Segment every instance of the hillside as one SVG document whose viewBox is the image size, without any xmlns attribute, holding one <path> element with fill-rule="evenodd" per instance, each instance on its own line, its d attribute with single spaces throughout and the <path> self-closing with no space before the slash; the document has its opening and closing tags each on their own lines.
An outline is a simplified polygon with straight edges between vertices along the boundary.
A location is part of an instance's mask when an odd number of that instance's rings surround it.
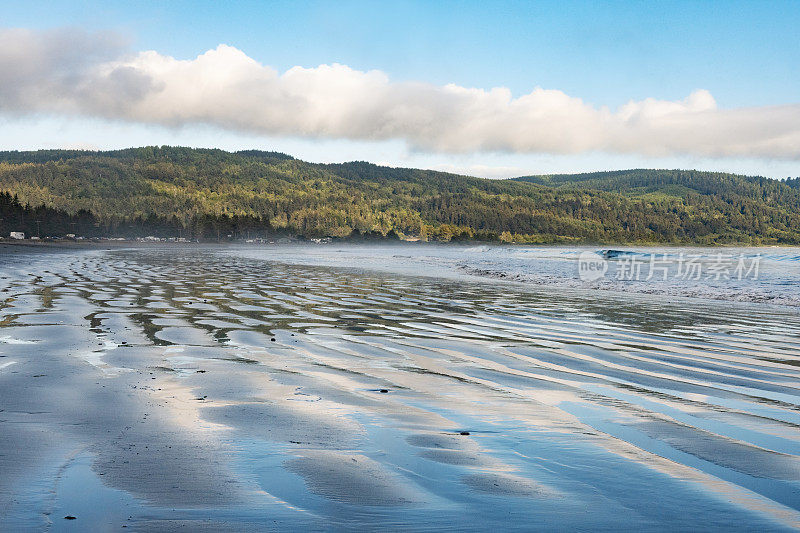
<svg viewBox="0 0 800 533">
<path fill-rule="evenodd" d="M 731 198 L 747 198 L 755 200 L 764 200 L 776 195 L 791 193 L 789 189 L 797 187 L 796 180 L 779 181 L 761 177 L 754 177 L 723 173 L 682 170 L 633 169 L 629 170 L 598 172 L 575 174 L 566 174 L 518 177 L 514 180 L 558 188 L 581 188 L 616 192 L 629 197 L 640 197 L 646 195 L 659 195 L 683 197 L 690 193 Z"/>
<path fill-rule="evenodd" d="M 363 162 L 325 165 L 303 162 L 284 154 L 251 150 L 232 153 L 220 150 L 173 147 L 147 147 L 105 152 L 50 150 L 31 152 L 0 152 L 0 190 L 11 194 L 0 199 L 0 230 L 4 236 L 10 231 L 56 235 L 79 233 L 89 236 L 179 235 L 201 239 L 289 234 L 310 237 L 396 234 L 427 240 L 475 239 L 526 242 L 565 242 L 800 243 L 800 189 L 775 180 L 716 173 L 688 171 L 636 170 L 586 174 L 523 177 L 515 180 L 489 180 L 425 170 L 382 167 Z"/>
</svg>

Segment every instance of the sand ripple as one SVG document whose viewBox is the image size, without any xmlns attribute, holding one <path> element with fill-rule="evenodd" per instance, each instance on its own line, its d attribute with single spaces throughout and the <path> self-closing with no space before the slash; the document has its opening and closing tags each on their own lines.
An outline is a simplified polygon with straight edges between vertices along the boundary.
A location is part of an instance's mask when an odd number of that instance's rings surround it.
<svg viewBox="0 0 800 533">
<path fill-rule="evenodd" d="M 569 292 L 509 284 L 411 277 L 240 257 L 208 248 L 19 252 L 0 263 L 0 514 L 18 529 L 43 527 L 63 510 L 85 505 L 71 496 L 70 482 L 89 487 L 132 526 L 256 530 L 269 515 L 274 527 L 357 528 L 379 523 L 390 528 L 524 529 L 545 523 L 571 529 L 778 529 L 800 526 L 800 316 L 796 310 L 752 304 L 654 300 L 645 296 Z"/>
</svg>

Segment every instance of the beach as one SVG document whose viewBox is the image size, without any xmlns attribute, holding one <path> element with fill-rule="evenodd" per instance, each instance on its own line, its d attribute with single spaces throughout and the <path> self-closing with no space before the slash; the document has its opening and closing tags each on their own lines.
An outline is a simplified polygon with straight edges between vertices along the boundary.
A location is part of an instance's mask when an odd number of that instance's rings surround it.
<svg viewBox="0 0 800 533">
<path fill-rule="evenodd" d="M 587 283 L 577 277 L 580 249 L 476 246 L 368 245 L 239 246 L 45 247 L 3 247 L 0 259 L 0 530 L 103 531 L 257 531 L 277 529 L 441 530 L 632 529 L 641 531 L 738 530 L 784 531 L 800 528 L 800 326 L 798 248 L 769 250 L 758 280 L 626 285 L 608 278 Z M 709 259 L 718 251 L 699 249 Z"/>
</svg>

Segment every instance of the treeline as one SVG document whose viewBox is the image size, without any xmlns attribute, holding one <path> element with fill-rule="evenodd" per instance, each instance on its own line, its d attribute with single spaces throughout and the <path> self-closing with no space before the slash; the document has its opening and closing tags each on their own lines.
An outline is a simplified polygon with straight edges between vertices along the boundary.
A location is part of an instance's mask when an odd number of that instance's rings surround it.
<svg viewBox="0 0 800 533">
<path fill-rule="evenodd" d="M 723 173 L 677 170 L 636 169 L 632 170 L 563 175 L 532 176 L 515 179 L 549 187 L 562 197 L 594 195 L 598 192 L 612 192 L 625 201 L 639 207 L 632 210 L 613 209 L 611 213 L 595 200 L 592 210 L 602 213 L 600 218 L 607 224 L 639 229 L 645 226 L 668 241 L 710 243 L 720 242 L 771 243 L 798 244 L 798 224 L 800 220 L 800 178 L 780 180 Z"/>
<path fill-rule="evenodd" d="M 443 241 L 472 239 L 523 242 L 618 242 L 715 243 L 800 243 L 800 190 L 796 180 L 784 182 L 763 178 L 694 171 L 640 170 L 571 175 L 525 177 L 514 180 L 487 180 L 433 171 L 383 167 L 363 162 L 339 164 L 310 164 L 276 152 L 254 151 L 233 152 L 177 147 L 148 147 L 104 152 L 73 151 L 0 152 L 0 189 L 18 197 L 18 209 L 40 212 L 2 221 L 2 231 L 32 231 L 31 220 L 40 220 L 38 233 L 48 234 L 41 221 L 52 215 L 55 227 L 86 236 L 181 236 L 194 239 L 251 238 L 272 235 L 342 238 L 385 235 Z"/>
<path fill-rule="evenodd" d="M 287 236 L 287 232 L 271 228 L 267 222 L 259 218 L 222 215 L 218 216 L 205 214 L 192 217 L 186 224 L 173 217 L 159 217 L 153 214 L 143 217 L 102 220 L 84 209 L 70 215 L 65 211 L 44 206 L 31 207 L 20 203 L 19 199 L 7 192 L 0 192 L 0 234 L 7 238 L 11 232 L 23 232 L 27 237 L 52 238 L 60 239 L 68 235 L 75 235 L 91 239 L 109 237 L 133 238 L 151 236 L 162 238 L 181 238 L 204 241 L 266 238 Z"/>
</svg>

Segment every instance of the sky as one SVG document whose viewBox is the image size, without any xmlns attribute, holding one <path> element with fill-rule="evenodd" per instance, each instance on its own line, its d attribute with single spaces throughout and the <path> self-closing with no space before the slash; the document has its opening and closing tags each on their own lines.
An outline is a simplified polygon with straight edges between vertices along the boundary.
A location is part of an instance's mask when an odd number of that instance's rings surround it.
<svg viewBox="0 0 800 533">
<path fill-rule="evenodd" d="M 781 178 L 800 175 L 800 1 L 518 2 L 378 2 L 183 2 L 0 2 L 0 149 L 76 148 L 107 149 L 156 144 L 282 151 L 309 161 L 331 162 L 365 160 L 387 165 L 432 168 L 488 177 L 630 168 L 698 168 Z"/>
</svg>

